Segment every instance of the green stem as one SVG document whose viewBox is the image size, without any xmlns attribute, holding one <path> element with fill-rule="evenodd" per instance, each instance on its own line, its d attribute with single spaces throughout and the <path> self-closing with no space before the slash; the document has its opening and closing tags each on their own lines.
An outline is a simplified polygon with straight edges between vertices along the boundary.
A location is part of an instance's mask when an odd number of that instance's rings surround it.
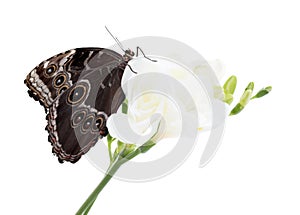
<svg viewBox="0 0 300 215">
<path fill-rule="evenodd" d="M 111 163 L 113 160 L 113 155 L 112 157 L 111 147 L 112 141 L 108 141 L 108 149 L 110 161 Z"/>
<path fill-rule="evenodd" d="M 97 187 L 95 189 L 90 195 L 77 212 L 76 215 L 84 215 L 88 214 L 89 211 L 96 199 L 99 194 L 107 184 L 120 167 L 123 163 L 118 161 L 114 163 L 113 163 L 107 171 L 106 175 L 104 177 Z"/>
<path fill-rule="evenodd" d="M 123 148 L 114 159 L 114 162 L 111 162 L 111 163 L 106 173 L 106 174 L 102 180 L 92 193 L 90 195 L 77 212 L 76 215 L 87 215 L 89 211 L 93 205 L 99 194 L 118 170 L 121 166 L 123 164 L 132 159 L 138 155 L 146 152 L 156 144 L 152 141 L 148 141 L 141 146 L 136 149 L 128 154 L 124 155 L 124 157 L 121 155 L 125 153 L 126 147 Z"/>
<path fill-rule="evenodd" d="M 94 199 L 91 203 L 83 213 L 83 215 L 87 215 L 89 212 L 95 201 Z"/>
</svg>

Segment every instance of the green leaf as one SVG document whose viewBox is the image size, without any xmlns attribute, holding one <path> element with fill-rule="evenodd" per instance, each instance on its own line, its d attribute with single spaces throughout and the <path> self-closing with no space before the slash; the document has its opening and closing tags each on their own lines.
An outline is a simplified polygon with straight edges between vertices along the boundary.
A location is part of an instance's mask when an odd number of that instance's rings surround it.
<svg viewBox="0 0 300 215">
<path fill-rule="evenodd" d="M 155 144 L 156 146 L 156 143 L 154 141 L 150 140 L 146 142 L 146 143 L 139 147 L 140 152 L 143 153 L 144 153 L 151 149 Z"/>
<path fill-rule="evenodd" d="M 123 157 L 126 157 L 127 155 L 135 150 L 136 146 L 135 144 L 125 144 L 125 146 L 123 150 L 120 155 Z"/>
<path fill-rule="evenodd" d="M 272 88 L 273 87 L 269 86 L 267 87 L 266 87 L 260 90 L 256 95 L 251 98 L 251 99 L 260 98 L 268 94 L 272 89 Z"/>
<path fill-rule="evenodd" d="M 123 150 L 125 146 L 125 143 L 122 142 L 118 140 L 117 142 L 117 146 L 113 154 L 113 159 L 112 159 L 114 162 Z"/>
<path fill-rule="evenodd" d="M 117 140 L 115 139 L 117 138 L 113 138 L 109 133 L 107 136 L 108 151 L 109 153 L 110 162 L 114 161 L 113 160 L 112 149 L 111 148 L 113 141 Z"/>
<path fill-rule="evenodd" d="M 117 152 L 120 153 L 123 149 L 125 147 L 125 143 L 122 142 L 118 140 L 117 143 Z"/>
<path fill-rule="evenodd" d="M 114 153 L 113 160 L 114 161 L 120 156 L 124 158 L 125 157 L 130 153 L 134 151 L 136 149 L 136 145 L 135 144 L 131 144 L 125 143 L 121 141 L 118 140 L 117 145 L 117 146 Z"/>
<path fill-rule="evenodd" d="M 237 80 L 236 76 L 232 75 L 234 76 L 229 77 L 223 86 L 223 88 L 225 95 L 229 94 L 233 95 L 235 91 L 237 83 Z"/>
<path fill-rule="evenodd" d="M 116 139 L 114 138 L 109 134 L 108 133 L 107 138 L 108 143 L 112 144 L 111 143 Z"/>
</svg>

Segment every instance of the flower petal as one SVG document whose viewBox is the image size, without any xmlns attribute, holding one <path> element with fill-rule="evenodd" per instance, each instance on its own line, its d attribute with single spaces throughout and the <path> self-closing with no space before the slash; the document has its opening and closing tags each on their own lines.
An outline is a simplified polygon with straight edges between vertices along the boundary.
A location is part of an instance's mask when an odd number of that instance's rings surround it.
<svg viewBox="0 0 300 215">
<path fill-rule="evenodd" d="M 107 125 L 108 129 L 111 136 L 125 143 L 130 143 L 138 145 L 142 145 L 143 144 L 152 138 L 157 135 L 159 136 L 158 128 L 162 133 L 163 129 L 163 126 L 160 126 L 162 117 L 160 114 L 153 114 L 149 120 L 149 129 L 142 135 L 135 132 L 130 124 L 128 119 L 128 115 L 121 113 L 115 113 L 117 114 L 113 114 L 108 118 Z"/>
</svg>

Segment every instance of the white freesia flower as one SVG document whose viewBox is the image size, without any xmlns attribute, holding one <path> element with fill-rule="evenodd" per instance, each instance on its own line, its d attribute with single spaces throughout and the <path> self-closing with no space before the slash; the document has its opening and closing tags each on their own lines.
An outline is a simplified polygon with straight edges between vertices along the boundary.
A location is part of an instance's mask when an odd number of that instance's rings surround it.
<svg viewBox="0 0 300 215">
<path fill-rule="evenodd" d="M 209 76 L 213 74 L 210 65 L 219 79 L 223 76 L 221 61 L 215 61 L 209 64 L 205 64 L 195 67 L 193 72 L 191 72 L 180 65 L 167 59 L 160 59 L 155 63 L 143 58 L 138 58 L 130 61 L 131 68 L 139 74 L 135 75 L 129 68 L 126 69 L 122 80 L 122 87 L 126 95 L 128 102 L 128 114 L 122 114 L 120 110 L 109 117 L 107 124 L 110 134 L 123 142 L 141 144 L 151 138 L 157 141 L 163 138 L 176 138 L 181 134 L 182 126 L 188 126 L 190 131 L 198 131 L 211 129 L 212 123 L 212 117 L 211 102 L 204 87 L 195 75 L 204 77 L 204 80 L 209 80 Z M 183 116 L 189 122 L 193 120 L 197 121 L 197 127 L 192 123 L 181 124 Z M 160 129 L 157 133 L 158 126 Z M 198 115 L 198 119 L 194 118 Z M 154 133 L 157 136 L 153 137 Z"/>
</svg>

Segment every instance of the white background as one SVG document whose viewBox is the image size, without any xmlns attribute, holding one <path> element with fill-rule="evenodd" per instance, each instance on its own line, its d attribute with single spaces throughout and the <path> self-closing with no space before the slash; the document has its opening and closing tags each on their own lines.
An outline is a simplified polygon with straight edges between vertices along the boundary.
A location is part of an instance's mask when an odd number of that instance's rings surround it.
<svg viewBox="0 0 300 215">
<path fill-rule="evenodd" d="M 1 214 L 74 214 L 103 176 L 84 158 L 75 165 L 58 163 L 51 153 L 51 147 L 47 140 L 47 134 L 44 130 L 46 123 L 44 111 L 39 104 L 28 97 L 23 81 L 28 72 L 37 64 L 50 56 L 71 48 L 89 46 L 106 47 L 113 43 L 103 26 L 107 24 L 120 39 L 149 35 L 169 37 L 179 40 L 195 48 L 207 59 L 219 58 L 224 62 L 227 75 L 236 74 L 239 80 L 238 92 L 242 91 L 248 81 L 255 81 L 257 89 L 270 84 L 274 87 L 271 94 L 260 100 L 253 101 L 240 115 L 229 119 L 221 147 L 212 161 L 205 168 L 198 168 L 201 153 L 197 147 L 185 164 L 172 174 L 162 179 L 146 183 L 129 183 L 113 179 L 98 198 L 89 214 L 200 214 L 207 215 L 230 214 L 299 214 L 300 187 L 299 104 L 299 72 L 300 40 L 299 23 L 300 17 L 298 1 L 255 1 L 179 1 L 106 1 L 28 1 L 2 1 L 0 7 L 1 37 L 0 43 L 1 67 L 1 167 L 0 188 Z"/>
</svg>

